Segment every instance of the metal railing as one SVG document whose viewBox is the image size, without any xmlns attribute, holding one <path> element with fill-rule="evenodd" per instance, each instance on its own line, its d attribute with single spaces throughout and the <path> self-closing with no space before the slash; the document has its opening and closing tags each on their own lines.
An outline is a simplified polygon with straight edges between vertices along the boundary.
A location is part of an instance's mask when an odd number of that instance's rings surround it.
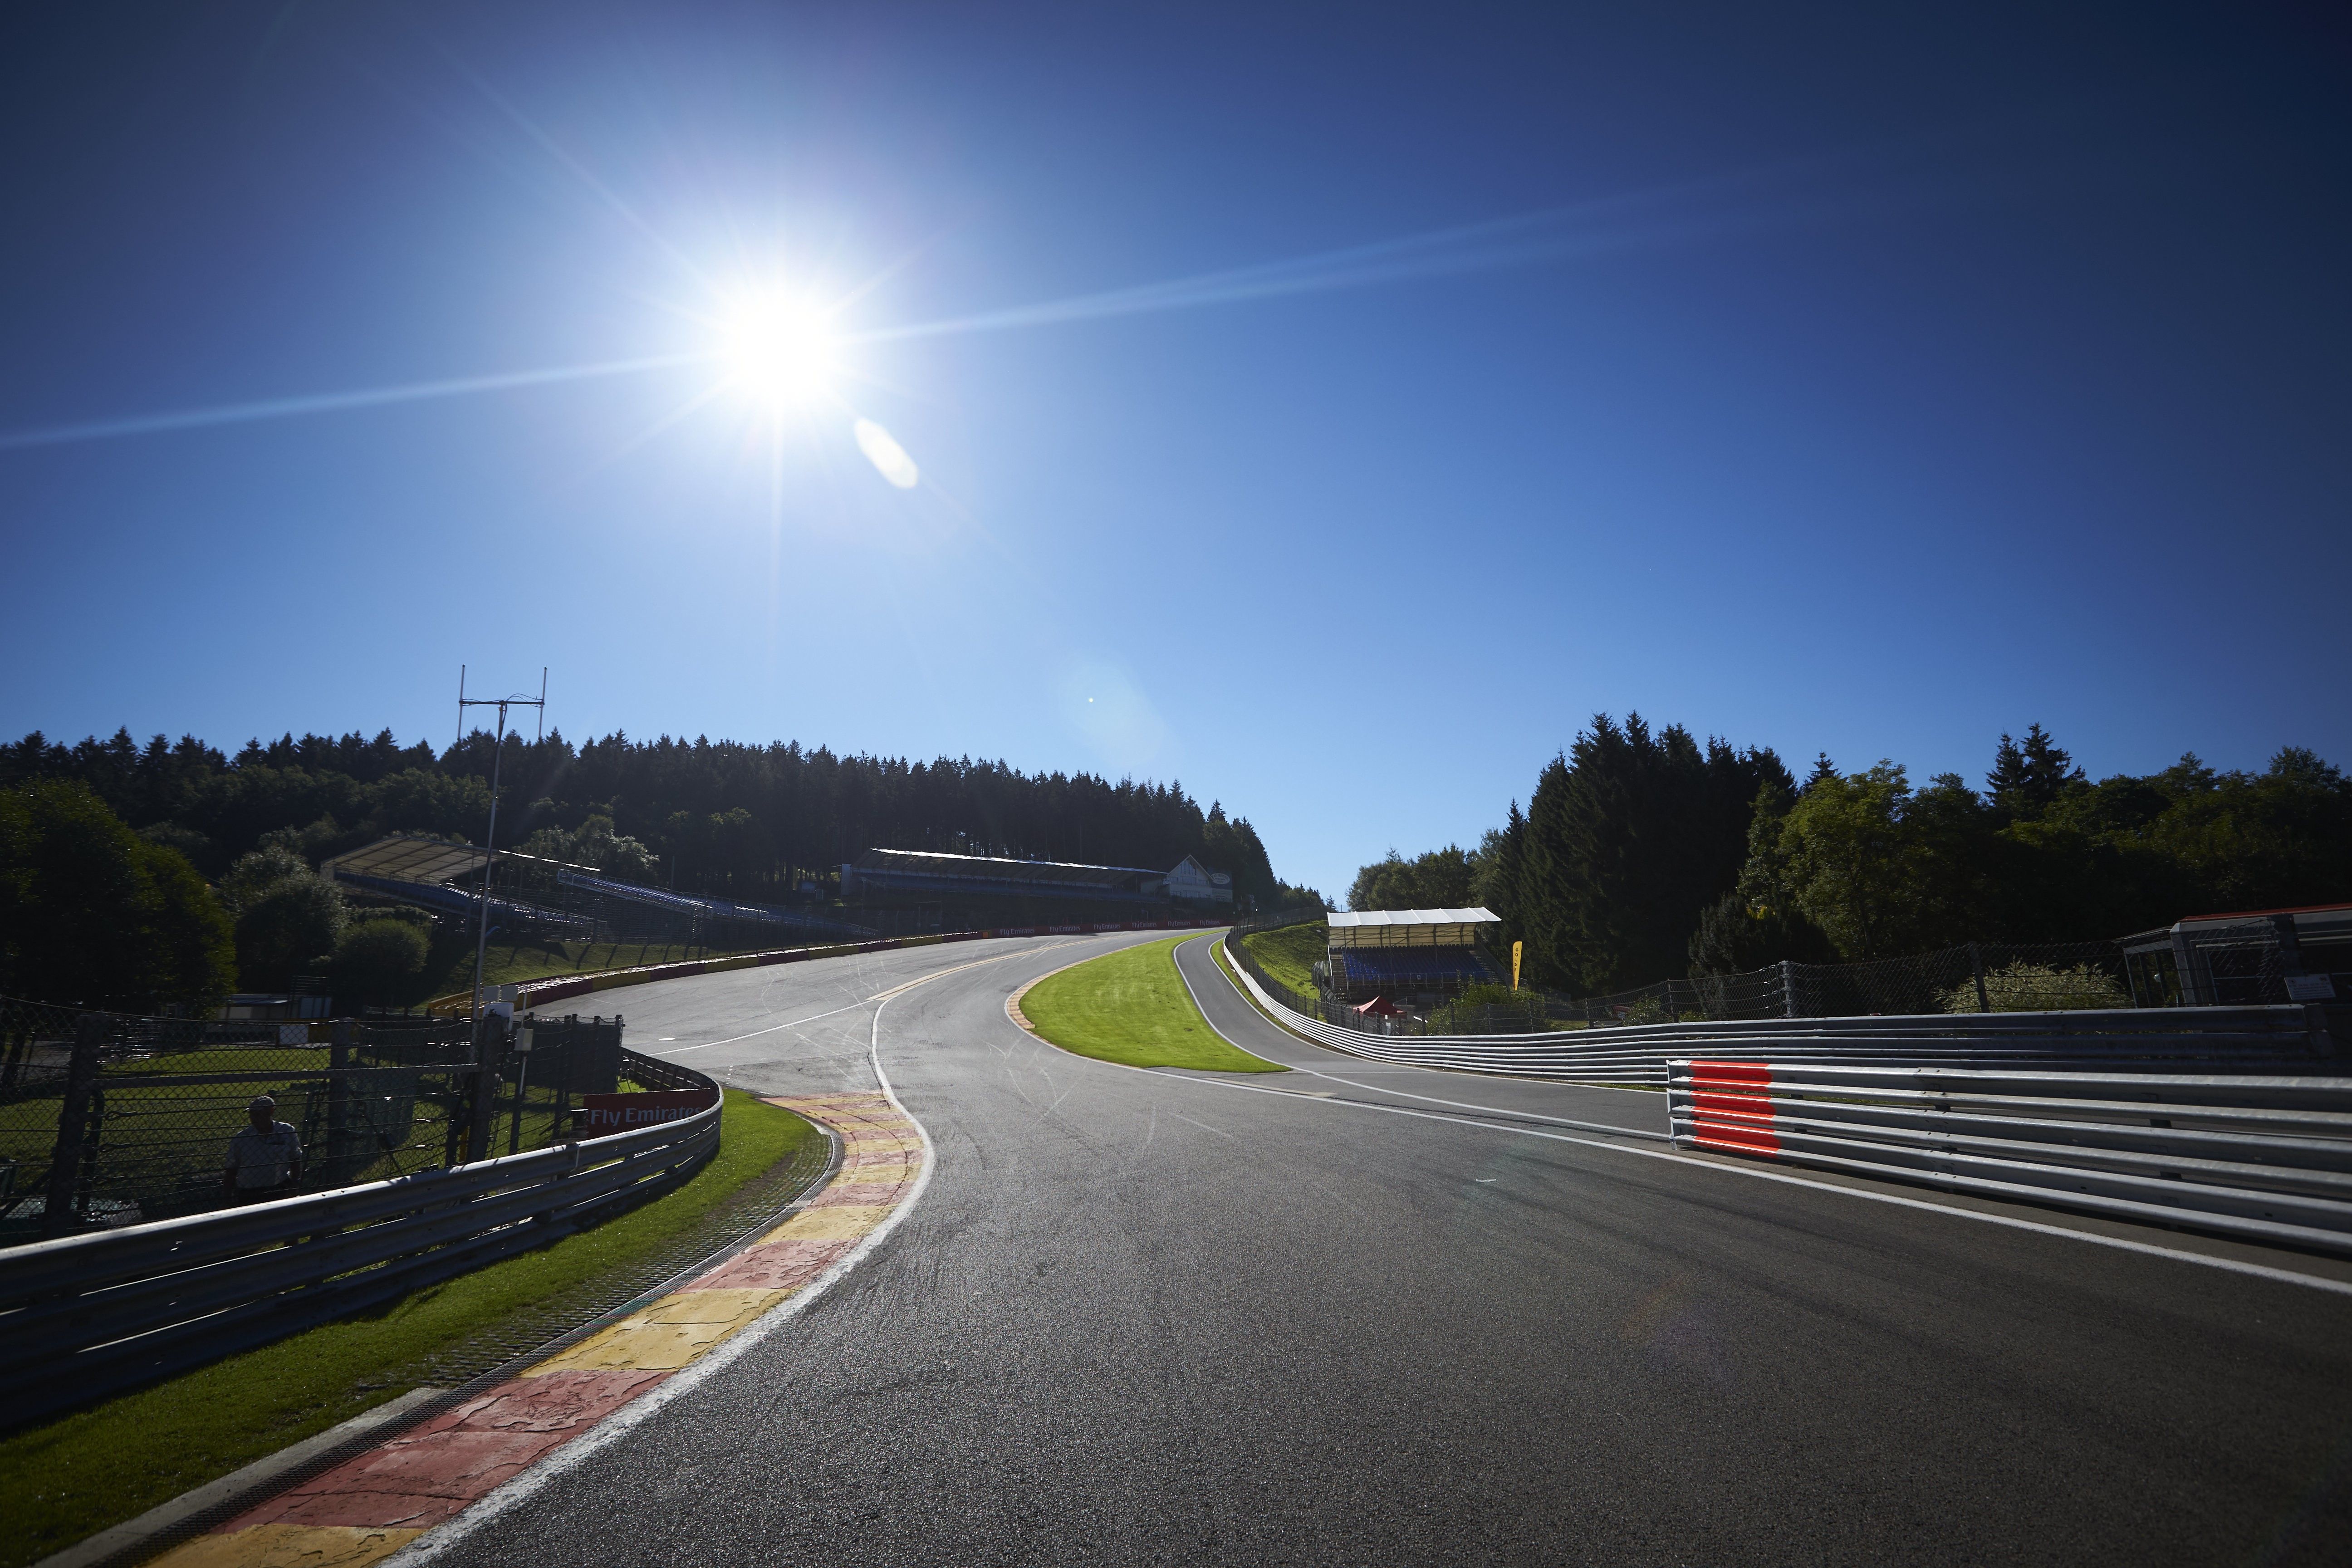
<svg viewBox="0 0 2352 1568">
<path fill-rule="evenodd" d="M 2056 1205 L 2118 1218 L 2179 1225 L 2267 1243 L 2352 1255 L 2352 1079 L 2240 1075 L 2093 1073 L 1677 1059 L 1668 1068 L 1670 1129 L 1677 1145 L 1931 1185 L 1948 1191 Z"/>
<path fill-rule="evenodd" d="M 504 1028 L 491 1036 L 484 1060 L 463 1020 L 230 1022 L 93 1013 L 0 997 L 0 1246 L 217 1209 L 231 1201 L 221 1184 L 225 1154 L 253 1096 L 268 1092 L 303 1148 L 303 1184 L 314 1190 L 356 1185 L 561 1140 L 572 1097 L 616 1088 L 622 1026 L 616 1019 L 530 1018 L 537 1047 L 526 1055 Z"/>
<path fill-rule="evenodd" d="M 719 1149 L 721 1097 L 716 1082 L 691 1070 L 624 1051 L 622 1071 L 635 1082 L 709 1089 L 712 1106 L 688 1118 L 632 1131 L 252 1206 L 76 1236 L 0 1251 L 0 1340 L 13 1365 L 6 1422 L 16 1425 L 389 1300 L 424 1285 L 551 1242 L 684 1182 Z"/>
<path fill-rule="evenodd" d="M 2234 1068 L 2304 1075 L 2340 1071 L 2347 1065 L 2326 1009 L 2314 1005 L 1969 1014 L 1716 1021 L 1561 1031 L 1452 1036 L 1382 1033 L 1331 1022 L 1290 1004 L 1296 994 L 1270 980 L 1242 942 L 1220 943 L 1255 998 L 1286 1027 L 1332 1048 L 1381 1061 L 1471 1072 L 1578 1081 L 1651 1085 L 1665 1084 L 1669 1060 L 1717 1051 L 1784 1060 L 1963 1067 L 1995 1062 L 2189 1072 Z"/>
</svg>

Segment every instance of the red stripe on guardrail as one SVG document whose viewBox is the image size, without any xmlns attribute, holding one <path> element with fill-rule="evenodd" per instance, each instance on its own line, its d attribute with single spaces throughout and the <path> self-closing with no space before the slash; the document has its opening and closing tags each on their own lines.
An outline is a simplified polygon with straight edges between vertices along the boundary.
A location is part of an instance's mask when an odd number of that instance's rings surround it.
<svg viewBox="0 0 2352 1568">
<path fill-rule="evenodd" d="M 1691 1067 L 1693 1141 L 1700 1146 L 1721 1148 L 1743 1153 L 1778 1156 L 1781 1146 L 1772 1131 L 1774 1120 L 1769 1104 L 1773 1072 L 1769 1063 L 1693 1060 Z"/>
</svg>

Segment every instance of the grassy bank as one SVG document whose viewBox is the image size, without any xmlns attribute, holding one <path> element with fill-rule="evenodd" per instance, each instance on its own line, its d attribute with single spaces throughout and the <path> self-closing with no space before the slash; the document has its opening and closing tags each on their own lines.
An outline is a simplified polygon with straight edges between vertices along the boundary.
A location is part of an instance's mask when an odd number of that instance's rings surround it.
<svg viewBox="0 0 2352 1568">
<path fill-rule="evenodd" d="M 1178 937 L 1110 953 L 1054 974 L 1031 988 L 1019 1002 L 1023 1013 L 1046 1040 L 1075 1053 L 1136 1067 L 1180 1067 L 1214 1070 L 1257 1072 L 1286 1069 L 1234 1047 L 1211 1029 L 1194 1004 L 1176 969 L 1171 950 L 1187 937 Z"/>
<path fill-rule="evenodd" d="M 1311 967 L 1327 957 L 1328 926 L 1320 920 L 1312 922 L 1245 935 L 1240 939 L 1242 944 L 1268 974 L 1306 996 L 1314 997 L 1318 991 Z"/>
<path fill-rule="evenodd" d="M 528 1320 L 552 1299 L 648 1258 L 706 1218 L 746 1184 L 797 1155 L 817 1155 L 823 1134 L 799 1117 L 731 1089 L 726 1096 L 721 1152 L 686 1185 L 644 1206 L 550 1247 L 413 1293 L 377 1313 L 326 1325 L 0 1440 L 0 1568 L 17 1568 L 429 1382 L 448 1352 L 503 1325 Z"/>
<path fill-rule="evenodd" d="M 677 944 L 572 942 L 492 942 L 485 955 L 484 984 L 490 985 L 558 978 L 608 970 L 719 957 L 748 949 L 706 948 Z M 469 943 L 459 956 L 441 968 L 425 994 L 436 996 L 471 988 L 474 954 Z"/>
</svg>

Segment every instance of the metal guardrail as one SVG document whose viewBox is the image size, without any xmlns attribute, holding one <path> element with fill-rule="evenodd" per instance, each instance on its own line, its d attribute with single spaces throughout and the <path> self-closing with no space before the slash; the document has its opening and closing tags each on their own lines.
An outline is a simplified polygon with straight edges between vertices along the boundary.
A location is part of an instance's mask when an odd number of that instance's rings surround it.
<svg viewBox="0 0 2352 1568">
<path fill-rule="evenodd" d="M 1669 1065 L 1670 1133 L 1677 1145 L 1931 1185 L 1948 1191 L 2051 1205 L 2125 1219 L 2179 1225 L 2263 1242 L 2352 1255 L 2352 1078 L 1986 1070 L 1680 1059 Z"/>
<path fill-rule="evenodd" d="M 1573 1081 L 1664 1085 L 1670 1060 L 1720 1051 L 1778 1060 L 1958 1068 L 1999 1062 L 2186 1071 L 2221 1067 L 2304 1073 L 2342 1070 L 2347 1064 L 2323 1009 L 2299 1005 L 1712 1021 L 1507 1035 L 1391 1036 L 1334 1025 L 1290 1007 L 1265 984 L 1244 952 L 1235 970 L 1254 997 L 1287 1028 L 1335 1049 L 1380 1061 L 1471 1072 Z"/>
<path fill-rule="evenodd" d="M 21 1424 L 393 1299 L 424 1285 L 551 1242 L 684 1181 L 719 1149 L 721 1098 L 715 1081 L 680 1067 L 624 1051 L 624 1071 L 639 1081 L 711 1089 L 712 1107 L 677 1121 L 360 1186 L 38 1243 L 0 1252 L 0 1340 L 12 1363 L 7 1424 Z"/>
</svg>

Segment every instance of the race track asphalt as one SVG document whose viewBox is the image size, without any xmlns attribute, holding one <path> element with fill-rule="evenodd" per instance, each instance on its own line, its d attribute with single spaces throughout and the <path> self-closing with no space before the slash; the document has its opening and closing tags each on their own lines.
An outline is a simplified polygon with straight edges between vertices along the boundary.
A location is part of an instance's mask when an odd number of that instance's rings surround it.
<svg viewBox="0 0 2352 1568">
<path fill-rule="evenodd" d="M 1151 936 L 984 942 L 666 983 L 627 994 L 628 1041 L 771 1095 L 874 1088 L 869 1047 L 937 1149 L 934 1179 L 908 1217 L 839 1285 L 716 1375 L 443 1547 L 438 1561 L 485 1564 L 966 1563 L 2319 1563 L 2352 1560 L 2352 1295 L 2321 1287 L 2352 1276 L 2329 1261 L 2023 1209 L 2046 1231 L 1868 1198 L 1864 1184 L 1780 1183 L 1664 1149 L 1661 1097 L 1381 1068 L 1293 1040 L 1247 1007 L 1193 939 L 1181 965 L 1218 1027 L 1298 1072 L 1230 1076 L 1136 1070 L 1068 1056 L 1021 1032 L 1003 1009 L 1017 985 L 1078 958 Z M 2208 1266 L 2197 1254 L 2308 1274 L 2312 1285 Z M 2101 1235 L 2183 1250 L 2180 1257 L 2095 1244 Z"/>
</svg>

